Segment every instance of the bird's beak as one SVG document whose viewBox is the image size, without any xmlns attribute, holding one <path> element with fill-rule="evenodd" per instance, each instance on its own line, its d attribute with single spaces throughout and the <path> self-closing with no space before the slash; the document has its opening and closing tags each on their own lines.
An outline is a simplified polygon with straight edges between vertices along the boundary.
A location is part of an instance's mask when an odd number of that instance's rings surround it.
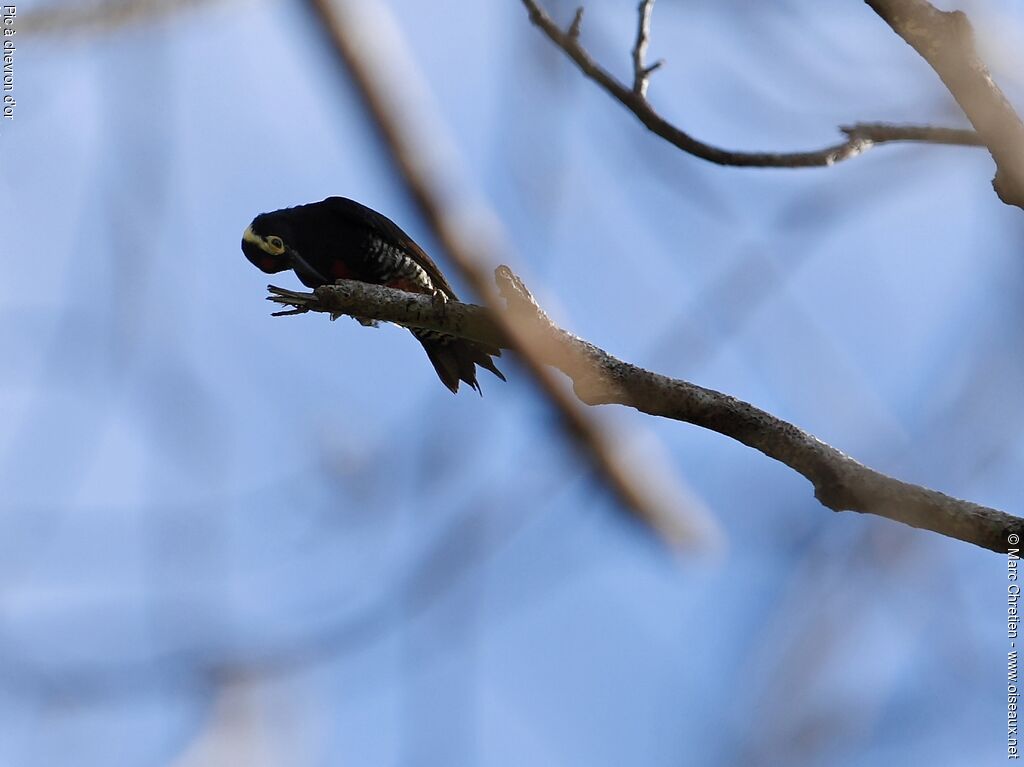
<svg viewBox="0 0 1024 767">
<path fill-rule="evenodd" d="M 289 260 L 293 269 L 298 273 L 304 273 L 313 277 L 322 284 L 332 284 L 331 280 L 312 267 L 298 252 L 290 248 L 286 248 L 285 255 Z"/>
</svg>

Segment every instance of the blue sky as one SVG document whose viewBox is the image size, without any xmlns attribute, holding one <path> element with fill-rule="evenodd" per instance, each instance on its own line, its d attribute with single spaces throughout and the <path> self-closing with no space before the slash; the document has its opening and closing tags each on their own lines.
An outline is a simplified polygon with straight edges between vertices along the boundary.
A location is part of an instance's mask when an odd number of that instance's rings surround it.
<svg viewBox="0 0 1024 767">
<path fill-rule="evenodd" d="M 18 38 L 16 120 L 0 124 L 0 199 L 5 277 L 0 289 L 0 414 L 0 765 L 380 764 L 499 765 L 987 763 L 1003 754 L 1005 563 L 1000 556 L 876 518 L 825 511 L 801 476 L 720 435 L 607 407 L 594 413 L 644 465 L 664 467 L 692 504 L 717 520 L 726 545 L 720 554 L 674 560 L 611 503 L 565 444 L 512 359 L 502 364 L 510 383 L 483 378 L 484 397 L 449 395 L 408 333 L 315 316 L 274 319 L 263 297 L 267 279 L 241 257 L 239 235 L 256 213 L 342 193 L 386 213 L 436 255 L 438 247 L 395 180 L 351 92 L 333 69 L 300 3 L 218 2 L 117 29 Z M 1010 511 L 1019 510 L 1022 469 L 1021 214 L 993 196 L 991 159 L 980 149 L 886 146 L 830 170 L 725 170 L 686 156 L 654 137 L 566 62 L 529 23 L 519 2 L 389 2 L 454 141 L 467 179 L 497 210 L 514 246 L 512 263 L 562 325 L 626 360 L 736 395 L 789 420 L 883 472 Z M 932 72 L 861 3 L 658 3 L 650 58 L 667 58 L 648 94 L 661 112 L 701 138 L 730 148 L 796 150 L 833 143 L 838 125 L 863 120 L 963 124 Z M 1021 18 L 1007 3 L 972 3 L 997 78 L 1018 105 Z M 583 42 L 622 77 L 627 76 L 635 3 L 588 3 Z M 549 6 L 567 21 L 571 4 Z"/>
</svg>

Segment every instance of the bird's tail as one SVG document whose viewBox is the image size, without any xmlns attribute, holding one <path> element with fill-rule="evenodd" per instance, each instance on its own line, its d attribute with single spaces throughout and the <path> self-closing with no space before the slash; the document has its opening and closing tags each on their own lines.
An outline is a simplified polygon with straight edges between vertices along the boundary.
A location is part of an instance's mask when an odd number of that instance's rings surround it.
<svg viewBox="0 0 1024 767">
<path fill-rule="evenodd" d="M 465 382 L 482 394 L 479 384 L 476 379 L 476 365 L 485 368 L 502 380 L 506 380 L 491 358 L 500 356 L 502 352 L 499 348 L 427 330 L 416 329 L 411 331 L 423 346 L 440 379 L 453 393 L 457 393 L 460 381 Z"/>
</svg>

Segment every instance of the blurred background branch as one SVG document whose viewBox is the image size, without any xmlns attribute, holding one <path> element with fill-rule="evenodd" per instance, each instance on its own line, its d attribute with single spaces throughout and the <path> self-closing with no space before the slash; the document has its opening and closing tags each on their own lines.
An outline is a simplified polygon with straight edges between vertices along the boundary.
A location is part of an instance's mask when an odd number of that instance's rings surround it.
<svg viewBox="0 0 1024 767">
<path fill-rule="evenodd" d="M 26 33 L 42 35 L 68 35 L 105 33 L 133 24 L 168 18 L 178 13 L 195 10 L 205 6 L 238 2 L 243 0 L 78 0 L 72 3 L 55 3 L 51 1 L 41 7 L 29 10 L 23 14 L 19 29 Z"/>
<path fill-rule="evenodd" d="M 385 5 L 370 6 L 345 0 L 308 0 L 340 65 L 355 87 L 405 188 L 437 238 L 451 264 L 486 306 L 495 307 L 497 298 L 488 273 L 496 255 L 509 256 L 510 247 L 500 231 L 497 215 L 482 198 L 471 195 L 453 173 L 448 163 L 436 161 L 439 154 L 457 167 L 460 163 L 453 148 L 443 152 L 442 147 L 452 147 L 438 119 L 427 113 L 431 111 L 429 94 L 424 88 L 398 29 Z M 559 418 L 565 437 L 573 443 L 625 509 L 636 515 L 673 546 L 697 543 L 703 525 L 695 524 L 684 504 L 676 506 L 649 492 L 649 485 L 621 460 L 605 427 L 584 412 L 544 365 L 534 339 L 502 313 L 491 315 L 525 370 Z"/>
</svg>

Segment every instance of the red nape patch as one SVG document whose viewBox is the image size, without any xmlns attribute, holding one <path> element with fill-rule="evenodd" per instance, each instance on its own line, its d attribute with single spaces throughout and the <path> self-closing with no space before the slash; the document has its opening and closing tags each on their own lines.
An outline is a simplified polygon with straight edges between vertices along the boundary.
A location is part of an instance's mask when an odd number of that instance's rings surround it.
<svg viewBox="0 0 1024 767">
<path fill-rule="evenodd" d="M 408 292 L 423 293 L 431 292 L 421 284 L 407 278 L 399 278 L 385 283 L 386 286 Z"/>
<path fill-rule="evenodd" d="M 336 260 L 332 262 L 331 269 L 331 275 L 336 279 L 350 279 L 353 277 L 353 273 L 344 262 Z"/>
</svg>

